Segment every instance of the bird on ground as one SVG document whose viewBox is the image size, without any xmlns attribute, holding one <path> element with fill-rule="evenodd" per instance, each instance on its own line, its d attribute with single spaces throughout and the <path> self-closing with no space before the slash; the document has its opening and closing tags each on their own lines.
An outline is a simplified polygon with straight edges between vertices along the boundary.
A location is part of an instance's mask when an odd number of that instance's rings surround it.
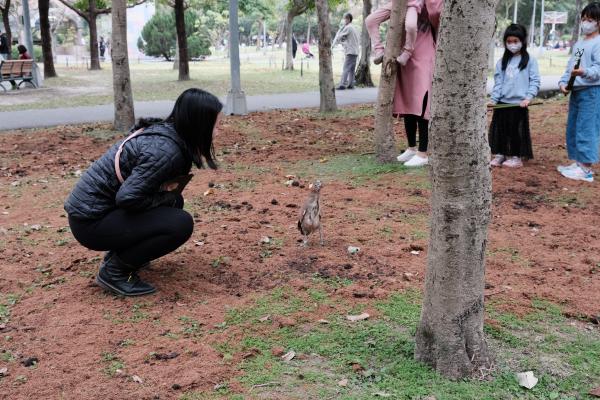
<svg viewBox="0 0 600 400">
<path fill-rule="evenodd" d="M 320 237 L 320 244 L 324 245 L 323 232 L 321 224 L 320 205 L 320 191 L 322 186 L 321 182 L 317 180 L 310 187 L 311 191 L 300 211 L 300 216 L 298 222 L 298 228 L 303 236 L 303 246 L 308 246 L 308 235 L 318 230 Z"/>
</svg>

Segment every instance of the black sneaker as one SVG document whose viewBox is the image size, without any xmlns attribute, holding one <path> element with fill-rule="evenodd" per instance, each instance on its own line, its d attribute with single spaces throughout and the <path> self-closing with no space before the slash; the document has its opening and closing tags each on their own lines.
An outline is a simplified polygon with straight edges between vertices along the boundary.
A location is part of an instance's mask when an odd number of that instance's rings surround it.
<svg viewBox="0 0 600 400">
<path fill-rule="evenodd" d="M 355 86 L 351 85 L 346 88 L 350 90 L 354 89 L 354 87 Z"/>
<path fill-rule="evenodd" d="M 344 90 L 347 88 L 344 86 L 340 85 L 340 86 L 335 89 L 337 90 Z"/>
<path fill-rule="evenodd" d="M 105 257 L 101 265 L 98 273 L 96 277 L 96 283 L 103 288 L 113 293 L 125 296 L 137 296 L 149 294 L 157 291 L 153 286 L 143 281 L 137 274 L 136 270 L 118 258 L 114 252 L 108 252 Z"/>
</svg>

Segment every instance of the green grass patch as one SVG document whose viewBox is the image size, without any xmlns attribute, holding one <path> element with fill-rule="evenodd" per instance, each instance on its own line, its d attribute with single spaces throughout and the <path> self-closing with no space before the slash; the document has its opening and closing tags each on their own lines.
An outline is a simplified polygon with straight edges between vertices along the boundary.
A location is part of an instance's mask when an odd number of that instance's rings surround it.
<svg viewBox="0 0 600 400">
<path fill-rule="evenodd" d="M 383 397 L 398 399 L 421 399 L 432 395 L 439 399 L 586 399 L 588 390 L 600 384 L 600 335 L 571 325 L 562 315 L 560 307 L 538 298 L 532 302 L 533 312 L 521 318 L 509 313 L 500 312 L 495 304 L 488 304 L 488 317 L 496 322 L 485 327 L 489 344 L 496 358 L 496 367 L 490 379 L 453 381 L 445 379 L 426 366 L 414 360 L 414 338 L 420 314 L 421 296 L 417 290 L 394 294 L 386 300 L 373 304 L 381 313 L 379 317 L 356 323 L 347 322 L 344 314 L 333 311 L 327 318 L 329 324 L 320 324 L 315 321 L 277 329 L 261 329 L 256 320 L 262 316 L 273 313 L 292 315 L 297 311 L 307 311 L 307 301 L 323 302 L 330 301 L 341 309 L 362 309 L 349 304 L 341 304 L 319 288 L 313 288 L 304 293 L 296 294 L 281 288 L 267 296 L 257 299 L 255 304 L 240 310 L 231 310 L 228 316 L 230 322 L 242 326 L 243 337 L 224 342 L 216 348 L 231 362 L 237 353 L 253 351 L 256 356 L 244 358 L 239 366 L 244 373 L 240 380 L 256 398 L 298 398 L 375 399 Z M 541 380 L 532 391 L 519 387 L 513 374 L 530 369 Z M 270 353 L 275 346 L 298 353 L 292 361 L 286 362 Z M 338 381 L 348 379 L 348 386 L 339 386 Z"/>
</svg>

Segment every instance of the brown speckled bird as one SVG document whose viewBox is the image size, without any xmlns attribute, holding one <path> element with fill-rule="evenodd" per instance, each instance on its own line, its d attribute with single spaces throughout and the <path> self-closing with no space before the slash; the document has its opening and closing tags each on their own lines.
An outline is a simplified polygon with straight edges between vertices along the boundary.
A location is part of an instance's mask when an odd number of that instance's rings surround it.
<svg viewBox="0 0 600 400">
<path fill-rule="evenodd" d="M 323 184 L 319 181 L 315 181 L 315 183 L 310 186 L 311 191 L 306 201 L 300 211 L 300 216 L 298 222 L 298 228 L 304 237 L 303 246 L 307 246 L 308 242 L 308 235 L 317 230 L 319 231 L 320 239 L 320 245 L 324 244 L 322 227 L 320 221 L 321 217 L 320 212 L 320 190 Z"/>
</svg>

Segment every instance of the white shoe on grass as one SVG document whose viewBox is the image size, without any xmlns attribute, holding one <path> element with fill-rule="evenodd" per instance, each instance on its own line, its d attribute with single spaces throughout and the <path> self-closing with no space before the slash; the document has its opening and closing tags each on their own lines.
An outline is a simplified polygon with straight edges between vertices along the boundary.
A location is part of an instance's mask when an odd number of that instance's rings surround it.
<svg viewBox="0 0 600 400">
<path fill-rule="evenodd" d="M 418 155 L 414 155 L 410 160 L 405 163 L 404 162 L 404 166 L 409 167 L 420 167 L 424 166 L 428 164 L 428 157 L 422 157 Z"/>
<path fill-rule="evenodd" d="M 397 161 L 405 163 L 406 162 L 413 158 L 417 153 L 416 151 L 409 148 L 409 149 L 406 150 L 401 154 L 397 157 Z"/>
</svg>

